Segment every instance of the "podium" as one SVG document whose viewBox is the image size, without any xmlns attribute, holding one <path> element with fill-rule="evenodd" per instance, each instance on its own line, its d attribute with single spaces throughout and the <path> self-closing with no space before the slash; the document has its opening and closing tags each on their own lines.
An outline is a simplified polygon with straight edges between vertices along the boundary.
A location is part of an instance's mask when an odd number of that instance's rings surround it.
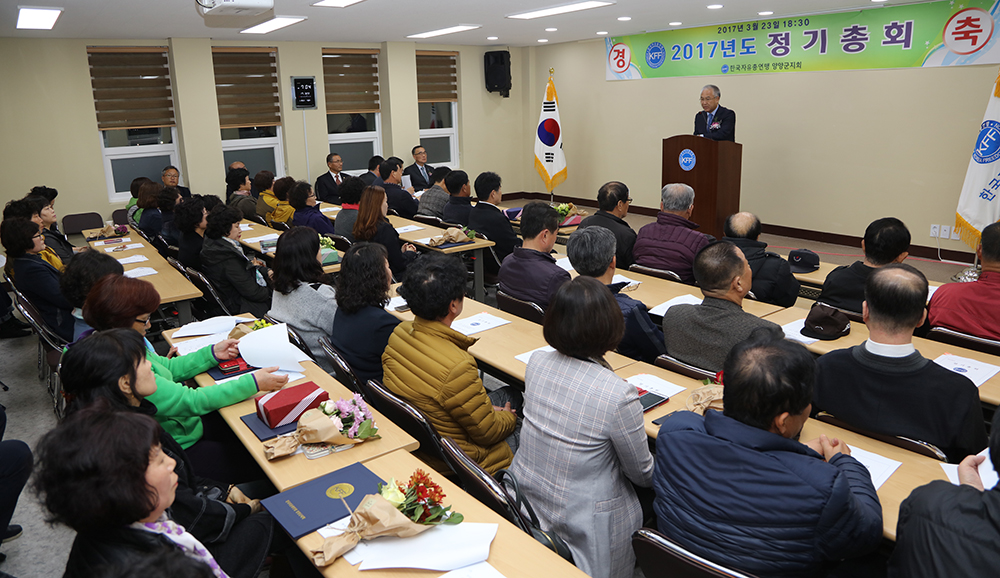
<svg viewBox="0 0 1000 578">
<path fill-rule="evenodd" d="M 728 141 L 714 141 L 708 138 L 690 135 L 678 135 L 662 140 L 662 178 L 661 187 L 671 183 L 685 183 L 695 190 L 694 210 L 691 220 L 700 225 L 699 231 L 721 239 L 724 235 L 724 223 L 728 216 L 739 211 L 742 149 L 742 144 Z"/>
</svg>

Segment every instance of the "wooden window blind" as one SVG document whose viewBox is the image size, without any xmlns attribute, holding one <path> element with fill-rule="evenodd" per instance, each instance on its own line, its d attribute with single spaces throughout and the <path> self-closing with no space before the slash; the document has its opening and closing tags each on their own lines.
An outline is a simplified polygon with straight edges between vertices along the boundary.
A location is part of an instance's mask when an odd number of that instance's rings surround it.
<svg viewBox="0 0 1000 578">
<path fill-rule="evenodd" d="M 215 47 L 213 51 L 213 57 L 220 124 L 220 128 L 272 126 L 281 124 L 275 48 L 237 49 Z"/>
<path fill-rule="evenodd" d="M 99 130 L 119 129 L 171 127 L 175 125 L 170 78 L 166 47 L 88 47 L 88 57 L 92 87 Z"/>
<path fill-rule="evenodd" d="M 345 49 L 323 49 L 323 71 L 327 113 L 376 113 L 380 111 L 378 67 L 379 50 Z"/>
<path fill-rule="evenodd" d="M 418 102 L 422 103 L 435 102 L 458 102 L 457 81 L 457 54 L 444 52 L 416 51 L 416 66 Z"/>
</svg>

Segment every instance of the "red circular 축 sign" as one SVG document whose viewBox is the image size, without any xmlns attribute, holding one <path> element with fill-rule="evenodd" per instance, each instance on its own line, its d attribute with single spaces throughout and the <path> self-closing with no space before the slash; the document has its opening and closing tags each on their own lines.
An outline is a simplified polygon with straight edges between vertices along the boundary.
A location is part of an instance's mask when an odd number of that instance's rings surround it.
<svg viewBox="0 0 1000 578">
<path fill-rule="evenodd" d="M 988 44 L 994 31 L 994 21 L 991 15 L 983 9 L 977 8 L 968 8 L 958 12 L 951 17 L 946 24 L 943 31 L 943 38 L 946 46 L 953 54 L 966 55 L 979 51 Z"/>
</svg>

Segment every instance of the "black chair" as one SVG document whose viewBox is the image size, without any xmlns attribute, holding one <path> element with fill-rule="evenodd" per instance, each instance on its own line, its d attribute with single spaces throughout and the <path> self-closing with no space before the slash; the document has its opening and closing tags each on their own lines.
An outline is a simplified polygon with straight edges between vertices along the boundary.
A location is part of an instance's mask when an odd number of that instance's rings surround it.
<svg viewBox="0 0 1000 578">
<path fill-rule="evenodd" d="M 679 275 L 672 271 L 645 266 L 637 264 L 633 264 L 629 267 L 629 271 L 645 274 L 650 276 L 677 282 L 679 283 L 683 283 Z"/>
<path fill-rule="evenodd" d="M 115 225 L 128 225 L 127 210 L 125 209 L 118 209 L 112 212 L 112 220 Z"/>
<path fill-rule="evenodd" d="M 991 340 L 956 331 L 942 327 L 932 327 L 927 335 L 927 339 L 962 347 L 976 351 L 993 355 L 1000 356 L 1000 341 Z"/>
<path fill-rule="evenodd" d="M 447 466 L 449 462 L 445 456 L 440 436 L 421 411 L 406 401 L 391 392 L 377 380 L 367 380 L 366 388 L 371 397 L 367 399 L 377 410 L 419 442 L 420 452 L 437 460 Z M 445 476 L 452 472 L 441 471 Z"/>
<path fill-rule="evenodd" d="M 447 225 L 439 218 L 435 216 L 429 215 L 422 215 L 418 214 L 414 216 L 412 220 L 431 226 L 442 228 L 447 228 Z"/>
<path fill-rule="evenodd" d="M 498 276 L 501 265 L 501 261 L 495 251 L 495 245 L 488 247 L 488 251 L 483 251 L 484 286 L 488 288 L 494 288 L 498 286 L 499 282 Z M 488 237 L 484 234 L 479 232 L 475 232 L 475 236 L 484 240 L 489 241 Z"/>
<path fill-rule="evenodd" d="M 927 457 L 941 461 L 947 461 L 946 455 L 938 448 L 930 443 L 901 436 L 895 436 L 877 433 L 861 428 L 856 427 L 841 420 L 826 412 L 821 412 L 815 417 L 819 421 L 854 432 Z"/>
<path fill-rule="evenodd" d="M 659 356 L 654 360 L 654 365 L 688 377 L 699 380 L 709 379 L 714 380 L 716 373 L 685 363 L 669 355 L 664 354 Z"/>
<path fill-rule="evenodd" d="M 287 223 L 283 222 L 272 221 L 269 226 L 274 229 L 280 232 L 286 232 L 290 230 L 290 226 Z"/>
<path fill-rule="evenodd" d="M 290 325 L 286 324 L 290 343 L 311 358 L 312 354 L 308 346 L 300 334 Z M 283 322 L 269 315 L 265 314 L 262 318 L 273 325 L 279 324 Z"/>
<path fill-rule="evenodd" d="M 503 485 L 498 482 L 476 462 L 469 457 L 453 439 L 442 436 L 440 439 L 444 456 L 460 482 L 465 491 L 503 517 L 523 531 L 530 533 L 522 517 Z"/>
<path fill-rule="evenodd" d="M 655 530 L 647 528 L 641 528 L 632 535 L 632 545 L 640 567 L 646 576 L 668 576 L 672 578 L 754 578 L 752 575 L 728 569 L 701 557 L 686 550 Z"/>
<path fill-rule="evenodd" d="M 264 219 L 255 212 L 253 213 L 243 215 L 244 218 L 258 224 L 262 225 L 266 227 L 267 225 Z"/>
<path fill-rule="evenodd" d="M 166 258 L 171 257 L 176 259 L 179 255 L 179 248 L 170 244 L 162 235 L 157 235 L 154 245 L 162 256 Z"/>
<path fill-rule="evenodd" d="M 64 216 L 62 220 L 62 232 L 67 235 L 80 233 L 86 229 L 98 229 L 103 228 L 104 224 L 103 220 L 100 214 L 95 212 L 73 214 Z"/>
<path fill-rule="evenodd" d="M 53 331 L 45 322 L 39 312 L 31 302 L 11 283 L 14 296 L 15 305 L 32 328 L 39 338 L 37 351 L 38 377 L 46 382 L 48 391 L 52 398 L 54 412 L 59 420 L 63 417 L 65 410 L 65 400 L 62 394 L 62 388 L 60 376 L 58 370 L 62 354 L 69 343 Z"/>
<path fill-rule="evenodd" d="M 516 315 L 524 319 L 540 324 L 544 322 L 544 310 L 538 305 L 532 302 L 521 300 L 511 296 L 498 289 L 497 292 L 497 298 L 498 308 L 503 311 Z"/>
<path fill-rule="evenodd" d="M 168 263 L 184 276 L 184 278 L 190 281 L 186 268 L 176 258 L 171 256 L 167 256 L 166 259 Z"/>
<path fill-rule="evenodd" d="M 233 315 L 224 304 L 215 288 L 207 278 L 200 272 L 190 267 L 186 267 L 187 275 L 192 284 L 201 291 L 206 302 L 207 302 L 212 313 L 218 315 Z"/>
<path fill-rule="evenodd" d="M 324 236 L 332 240 L 334 244 L 335 249 L 341 253 L 345 253 L 353 245 L 352 241 L 347 238 L 343 236 L 330 233 L 325 233 Z"/>
<path fill-rule="evenodd" d="M 339 382 L 352 391 L 357 393 L 361 393 L 366 400 L 370 398 L 363 391 L 362 381 L 358 376 L 339 350 L 333 346 L 328 337 L 324 336 L 319 339 L 321 347 L 333 366 L 335 377 Z"/>
</svg>

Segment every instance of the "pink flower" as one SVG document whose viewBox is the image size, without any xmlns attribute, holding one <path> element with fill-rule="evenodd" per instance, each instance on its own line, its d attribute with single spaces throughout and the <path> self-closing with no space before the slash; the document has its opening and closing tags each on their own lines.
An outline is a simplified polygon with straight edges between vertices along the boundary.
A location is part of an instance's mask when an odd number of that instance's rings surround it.
<svg viewBox="0 0 1000 578">
<path fill-rule="evenodd" d="M 358 431 L 360 426 L 360 422 L 355 422 L 350 428 L 347 433 L 347 437 L 352 439 L 357 437 Z"/>
</svg>

